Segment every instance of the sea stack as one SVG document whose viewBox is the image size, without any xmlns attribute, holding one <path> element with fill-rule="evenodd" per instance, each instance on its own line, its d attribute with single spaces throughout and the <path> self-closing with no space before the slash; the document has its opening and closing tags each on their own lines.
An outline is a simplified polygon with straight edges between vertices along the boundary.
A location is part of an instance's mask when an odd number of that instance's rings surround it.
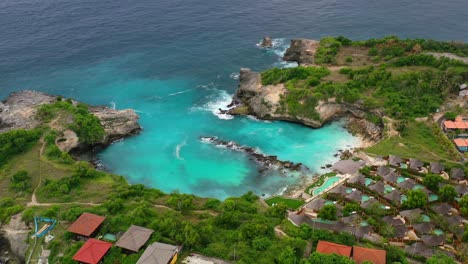
<svg viewBox="0 0 468 264">
<path fill-rule="evenodd" d="M 273 46 L 272 39 L 271 37 L 267 36 L 263 37 L 263 39 L 261 45 L 263 47 L 268 47 L 268 48 Z"/>
</svg>

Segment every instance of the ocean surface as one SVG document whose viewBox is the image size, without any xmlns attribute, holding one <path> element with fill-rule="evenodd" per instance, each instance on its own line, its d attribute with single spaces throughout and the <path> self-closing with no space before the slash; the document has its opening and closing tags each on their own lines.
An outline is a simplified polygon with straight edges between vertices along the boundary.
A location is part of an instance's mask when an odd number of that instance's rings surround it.
<svg viewBox="0 0 468 264">
<path fill-rule="evenodd" d="M 356 40 L 393 34 L 402 37 L 468 41 L 466 15 L 468 11 L 468 2 L 464 0 L 329 1 L 279 0 L 238 1 L 216 0 L 195 1 L 191 0 L 129 0 L 2 0 L 0 4 L 0 99 L 12 92 L 28 88 L 75 98 L 90 104 L 99 104 L 120 109 L 133 107 L 140 114 L 143 131 L 141 135 L 117 142 L 98 155 L 109 170 L 127 177 L 130 183 L 142 183 L 168 192 L 177 191 L 219 198 L 242 194 L 250 190 L 260 194 L 272 195 L 299 181 L 300 174 L 281 176 L 274 172 L 267 175 L 258 174 L 258 167 L 243 154 L 203 143 L 198 139 L 202 136 L 214 136 L 256 148 L 267 155 L 276 155 L 281 159 L 305 163 L 314 172 L 319 172 L 322 165 L 333 161 L 336 150 L 356 145 L 358 141 L 344 130 L 339 122 L 315 130 L 291 123 L 260 121 L 250 117 L 234 117 L 217 114 L 217 108 L 227 105 L 236 88 L 239 69 L 246 66 L 258 71 L 273 67 L 293 67 L 279 59 L 293 37 L 318 38 L 329 35 L 344 35 Z M 257 47 L 263 35 L 275 37 L 275 48 L 267 50 Z"/>
</svg>

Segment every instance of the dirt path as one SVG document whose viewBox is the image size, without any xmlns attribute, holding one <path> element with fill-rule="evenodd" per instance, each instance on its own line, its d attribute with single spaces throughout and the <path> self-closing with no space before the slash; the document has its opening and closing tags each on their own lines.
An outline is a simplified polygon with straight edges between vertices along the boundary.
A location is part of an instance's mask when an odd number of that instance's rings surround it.
<svg viewBox="0 0 468 264">
<path fill-rule="evenodd" d="M 274 230 L 276 235 L 279 237 L 290 237 L 282 230 L 281 230 L 279 226 L 275 226 Z"/>
</svg>

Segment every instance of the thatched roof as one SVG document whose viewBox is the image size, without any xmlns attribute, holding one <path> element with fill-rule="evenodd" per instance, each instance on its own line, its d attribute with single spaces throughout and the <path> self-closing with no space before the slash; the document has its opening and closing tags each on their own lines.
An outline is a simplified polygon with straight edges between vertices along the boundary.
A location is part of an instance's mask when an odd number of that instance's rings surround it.
<svg viewBox="0 0 468 264">
<path fill-rule="evenodd" d="M 434 253 L 432 249 L 426 246 L 424 243 L 420 242 L 416 242 L 409 246 L 405 246 L 405 251 L 410 255 L 414 255 L 426 257 L 426 258 L 430 258 L 433 254 Z"/>
<path fill-rule="evenodd" d="M 394 226 L 394 233 L 393 237 L 396 238 L 403 238 L 405 237 L 408 230 L 407 226 L 403 225 L 397 225 L 399 226 Z"/>
<path fill-rule="evenodd" d="M 456 180 L 459 181 L 464 179 L 465 177 L 464 170 L 460 168 L 453 168 L 450 173 L 450 176 L 452 180 Z"/>
<path fill-rule="evenodd" d="M 383 177 L 388 174 L 395 171 L 395 169 L 385 166 L 379 166 L 376 171 L 379 176 Z"/>
<path fill-rule="evenodd" d="M 384 193 L 385 189 L 385 185 L 384 182 L 380 181 L 376 183 L 372 185 L 371 185 L 368 187 L 369 189 L 379 193 Z"/>
<path fill-rule="evenodd" d="M 136 264 L 167 264 L 179 250 L 179 247 L 167 244 L 159 243 L 160 242 L 156 242 L 147 247 L 147 248 L 140 258 Z"/>
<path fill-rule="evenodd" d="M 333 164 L 332 168 L 342 174 L 354 174 L 358 172 L 361 167 L 363 167 L 364 163 L 361 161 L 345 160 L 341 160 Z"/>
<path fill-rule="evenodd" d="M 150 229 L 138 226 L 132 225 L 122 236 L 117 242 L 115 245 L 118 247 L 120 247 L 131 251 L 138 252 L 141 247 L 148 241 L 151 235 L 154 231 Z"/>
<path fill-rule="evenodd" d="M 382 216 L 382 221 L 390 225 L 395 227 L 396 226 L 404 225 L 404 223 L 402 219 L 398 217 L 390 216 L 384 216 L 383 218 Z"/>
<path fill-rule="evenodd" d="M 463 218 L 461 216 L 457 215 L 450 215 L 452 216 L 447 216 L 446 219 L 450 226 L 460 226 L 463 220 Z"/>
<path fill-rule="evenodd" d="M 433 227 L 434 229 L 434 224 L 426 222 L 421 222 L 423 223 L 417 223 L 412 225 L 414 229 L 419 235 L 432 233 Z"/>
<path fill-rule="evenodd" d="M 357 184 L 365 185 L 365 176 L 361 174 L 359 174 L 354 176 L 349 179 L 348 178 L 348 183 Z"/>
<path fill-rule="evenodd" d="M 403 161 L 399 156 L 391 155 L 389 157 L 389 165 L 394 166 L 399 166 Z"/>
<path fill-rule="evenodd" d="M 320 197 L 318 198 L 313 200 L 305 205 L 306 208 L 309 209 L 317 211 L 321 209 L 324 205 L 326 201 L 326 200 Z"/>
<path fill-rule="evenodd" d="M 463 185 L 456 185 L 455 187 L 455 191 L 461 196 L 468 194 L 468 187 Z"/>
<path fill-rule="evenodd" d="M 350 225 L 355 225 L 362 221 L 362 219 L 358 214 L 354 214 L 346 217 L 343 217 L 339 220 L 345 224 Z"/>
<path fill-rule="evenodd" d="M 440 215 L 446 215 L 450 214 L 453 207 L 450 205 L 446 203 L 441 203 L 443 204 L 440 204 L 432 206 L 433 211 Z"/>
<path fill-rule="evenodd" d="M 410 159 L 409 162 L 409 168 L 415 170 L 420 170 L 422 166 L 423 168 L 424 163 L 421 161 L 417 159 Z"/>
<path fill-rule="evenodd" d="M 430 169 L 431 173 L 439 174 L 444 171 L 445 168 L 443 164 L 439 162 L 431 162 L 430 165 Z"/>
<path fill-rule="evenodd" d="M 396 189 L 391 192 L 385 195 L 384 196 L 385 199 L 396 202 L 400 203 L 401 197 L 401 192 L 398 190 Z"/>
<path fill-rule="evenodd" d="M 366 209 L 370 208 L 373 204 L 379 203 L 376 199 L 372 198 L 363 203 L 361 205 L 362 208 Z"/>
<path fill-rule="evenodd" d="M 422 210 L 418 208 L 415 209 L 400 211 L 399 215 L 406 219 L 411 220 L 417 219 L 421 214 L 422 212 Z"/>
<path fill-rule="evenodd" d="M 413 189 L 413 188 L 416 184 L 413 179 L 408 179 L 398 184 L 398 188 L 399 187 L 403 189 L 409 190 Z"/>
<path fill-rule="evenodd" d="M 395 172 L 391 172 L 386 175 L 382 177 L 384 178 L 383 179 L 388 182 L 393 183 L 397 183 L 398 176 Z"/>
<path fill-rule="evenodd" d="M 356 189 L 357 190 L 354 190 L 349 194 L 345 196 L 345 198 L 350 200 L 353 201 L 357 202 L 361 202 L 362 196 L 362 192 Z"/>
<path fill-rule="evenodd" d="M 299 226 L 304 223 L 307 224 L 311 224 L 311 219 L 303 213 L 291 212 L 290 214 L 289 212 L 288 218 L 294 225 Z"/>
<path fill-rule="evenodd" d="M 331 189 L 328 193 L 331 194 L 337 194 L 342 196 L 346 196 L 347 194 L 346 189 L 347 191 L 347 187 L 342 184 L 339 185 Z"/>
<path fill-rule="evenodd" d="M 434 247 L 442 245 L 445 239 L 444 240 L 444 236 L 440 235 L 422 235 L 421 239 L 425 245 L 429 246 L 430 247 Z"/>
</svg>

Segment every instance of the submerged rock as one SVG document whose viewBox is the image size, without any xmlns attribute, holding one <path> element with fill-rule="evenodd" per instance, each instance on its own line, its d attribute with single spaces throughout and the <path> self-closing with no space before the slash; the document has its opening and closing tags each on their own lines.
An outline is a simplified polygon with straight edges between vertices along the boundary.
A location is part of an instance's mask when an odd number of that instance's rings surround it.
<svg viewBox="0 0 468 264">
<path fill-rule="evenodd" d="M 263 39 L 261 45 L 263 47 L 271 47 L 273 46 L 272 39 L 271 37 L 267 36 L 263 37 Z"/>
<path fill-rule="evenodd" d="M 245 152 L 251 159 L 261 166 L 260 167 L 259 171 L 262 172 L 272 169 L 281 170 L 299 171 L 308 170 L 306 166 L 300 163 L 294 163 L 289 161 L 285 161 L 279 160 L 277 156 L 272 156 L 263 154 L 259 152 L 253 148 L 239 145 L 238 143 L 231 141 L 225 141 L 221 140 L 216 137 L 201 137 L 200 139 L 202 142 L 212 144 L 216 146 L 225 148 L 230 149 L 234 151 Z"/>
<path fill-rule="evenodd" d="M 292 39 L 290 46 L 285 53 L 282 60 L 288 61 L 292 61 L 296 62 L 300 65 L 305 64 L 314 64 L 314 59 L 315 53 L 319 45 L 319 41 L 307 39 Z"/>
</svg>

